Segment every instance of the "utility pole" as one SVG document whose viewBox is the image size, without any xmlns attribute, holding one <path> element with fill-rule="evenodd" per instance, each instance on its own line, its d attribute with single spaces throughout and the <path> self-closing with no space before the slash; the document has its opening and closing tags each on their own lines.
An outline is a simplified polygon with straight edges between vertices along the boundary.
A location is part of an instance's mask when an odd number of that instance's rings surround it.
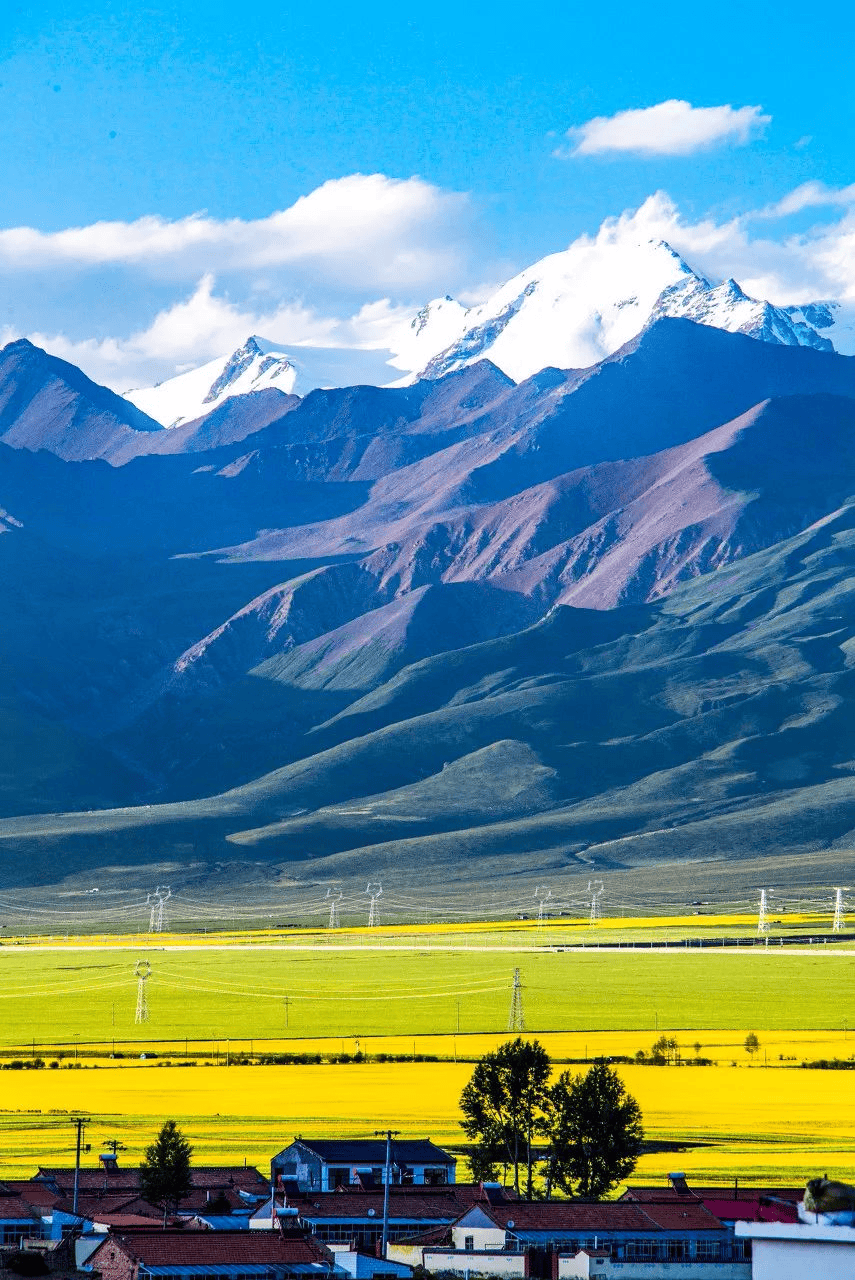
<svg viewBox="0 0 855 1280">
<path fill-rule="evenodd" d="M 83 1133 L 88 1120 L 79 1116 L 73 1122 L 76 1126 L 76 1151 L 75 1170 L 73 1188 L 73 1214 L 77 1215 L 78 1209 L 80 1164 Z"/>
<path fill-rule="evenodd" d="M 381 1257 L 385 1260 L 388 1240 L 389 1192 L 391 1177 L 391 1149 L 393 1136 L 398 1136 L 400 1131 L 385 1130 L 387 1131 L 375 1131 L 375 1136 L 386 1136 L 386 1154 L 384 1180 L 384 1193 L 382 1238 Z"/>
</svg>

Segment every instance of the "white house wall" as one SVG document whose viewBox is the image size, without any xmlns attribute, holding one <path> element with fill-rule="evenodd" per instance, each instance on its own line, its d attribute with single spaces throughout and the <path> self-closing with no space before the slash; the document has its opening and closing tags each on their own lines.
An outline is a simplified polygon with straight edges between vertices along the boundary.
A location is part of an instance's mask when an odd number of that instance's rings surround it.
<svg viewBox="0 0 855 1280">
<path fill-rule="evenodd" d="M 528 1274 L 526 1269 L 527 1259 L 525 1255 L 519 1254 L 436 1251 L 423 1249 L 423 1266 L 430 1272 L 441 1272 L 465 1276 L 489 1276 L 519 1278 L 520 1280 Z"/>
<path fill-rule="evenodd" d="M 467 1248 L 467 1238 L 471 1238 L 472 1242 L 470 1249 L 477 1252 L 496 1251 L 503 1251 L 506 1241 L 506 1234 L 504 1229 L 499 1227 L 468 1227 L 464 1225 L 459 1225 L 452 1228 L 452 1237 L 455 1250 L 463 1250 Z"/>
<path fill-rule="evenodd" d="M 752 1280 L 751 1262 L 738 1262 L 620 1261 L 591 1257 L 582 1251 L 573 1257 L 561 1255 L 558 1259 L 558 1280 L 664 1280 Z"/>
</svg>

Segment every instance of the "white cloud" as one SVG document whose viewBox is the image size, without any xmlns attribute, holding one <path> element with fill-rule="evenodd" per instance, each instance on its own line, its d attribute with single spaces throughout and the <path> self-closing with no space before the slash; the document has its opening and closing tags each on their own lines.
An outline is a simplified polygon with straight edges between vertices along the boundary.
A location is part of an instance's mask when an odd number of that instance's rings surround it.
<svg viewBox="0 0 855 1280">
<path fill-rule="evenodd" d="M 61 333 L 27 333 L 28 339 L 45 350 L 82 368 L 92 379 L 121 392 L 133 386 L 146 386 L 227 353 L 242 345 L 250 334 L 258 334 L 295 351 L 301 346 L 383 350 L 394 333 L 411 320 L 414 309 L 395 305 L 387 298 L 367 303 L 350 317 L 324 316 L 300 304 L 277 305 L 265 310 L 237 304 L 215 291 L 214 277 L 205 275 L 190 296 L 159 312 L 148 326 L 126 337 L 74 340 Z M 8 328 L 0 337 L 4 343 L 22 335 Z"/>
<path fill-rule="evenodd" d="M 729 105 L 698 108 L 683 100 L 671 99 L 647 108 L 622 111 L 610 117 L 597 117 L 576 128 L 570 129 L 566 135 L 572 145 L 569 151 L 563 150 L 560 154 L 578 156 L 623 152 L 641 155 L 687 155 L 702 149 L 727 142 L 743 146 L 772 122 L 759 106 L 733 107 Z"/>
<path fill-rule="evenodd" d="M 443 275 L 443 246 L 439 245 L 432 262 L 437 274 L 424 288 L 413 276 L 402 290 L 384 287 L 382 272 L 368 269 L 383 256 L 380 240 L 365 206 L 345 218 L 347 228 L 325 245 L 305 208 L 288 223 L 292 254 L 300 244 L 305 270 L 296 289 L 297 267 L 260 266 L 255 276 L 204 269 L 159 289 L 147 317 L 139 319 L 141 304 L 134 302 L 133 319 L 125 325 L 115 317 L 99 338 L 86 306 L 75 300 L 74 313 L 0 333 L 3 341 L 23 336 L 83 368 L 93 378 L 119 390 L 148 385 L 230 352 L 254 332 L 284 347 L 315 346 L 377 350 L 400 349 L 396 336 L 429 297 L 455 290 L 455 279 Z M 712 281 L 732 277 L 750 294 L 782 305 L 829 299 L 855 309 L 855 185 L 838 189 L 807 182 L 768 208 L 732 217 L 688 217 L 665 192 L 655 192 L 637 208 L 605 221 L 595 235 L 576 242 L 620 243 L 664 239 Z M 374 246 L 353 276 L 357 283 L 341 293 L 314 283 L 333 271 L 334 256 L 361 225 L 363 241 Z M 387 247 L 399 281 L 407 276 L 409 238 L 419 237 L 403 211 L 397 221 L 398 235 Z M 773 219 L 820 206 L 831 210 L 831 218 L 803 232 L 783 235 Z M 329 229 L 343 188 L 329 183 L 306 200 Z M 418 203 L 425 184 L 394 184 L 390 193 L 383 178 L 371 189 L 396 201 Z M 265 246 L 251 250 L 260 258 L 273 253 L 275 237 L 268 234 L 270 218 L 253 224 L 210 222 L 210 227 L 262 227 Z M 20 268 L 18 286 L 38 295 L 38 275 Z M 96 263 L 80 284 L 97 291 L 105 268 Z M 442 214 L 425 224 L 427 240 L 441 240 Z M 185 224 L 149 219 L 178 237 L 190 233 Z M 190 274 L 173 244 L 173 269 Z M 72 273 L 57 260 L 53 273 L 65 282 Z M 475 290 L 475 302 L 494 290 L 486 285 Z M 503 278 L 514 275 L 520 264 L 508 264 Z M 71 290 L 76 300 L 85 296 L 83 287 Z M 144 259 L 140 270 L 150 270 L 152 258 Z M 353 190 L 366 194 L 361 178 Z M 118 224 L 132 230 L 142 224 Z"/>
<path fill-rule="evenodd" d="M 814 208 L 855 205 L 855 183 L 842 188 L 832 188 L 819 181 L 809 181 L 796 188 L 774 204 L 747 216 L 758 218 L 779 218 L 803 211 L 808 208 Z"/>
<path fill-rule="evenodd" d="M 752 214 L 719 221 L 710 216 L 694 221 L 685 218 L 666 192 L 656 192 L 637 209 L 604 222 L 597 236 L 602 239 L 663 239 L 684 256 L 691 266 L 715 280 L 733 277 L 751 295 L 781 305 L 796 305 L 817 300 L 836 300 L 846 303 L 855 302 L 855 210 L 848 210 L 838 221 L 814 227 L 810 231 L 776 240 L 750 234 Z"/>
<path fill-rule="evenodd" d="M 49 233 L 26 227 L 0 230 L 0 267 L 8 271 L 92 270 L 112 266 L 131 268 L 159 279 L 193 281 L 206 272 L 287 272 L 339 287 L 393 289 L 431 288 L 437 280 L 458 274 L 470 213 L 468 196 L 439 189 L 417 177 L 401 180 L 378 174 L 356 174 L 327 182 L 286 209 L 254 221 L 214 219 L 198 213 L 175 221 L 151 215 L 132 222 L 104 222 Z"/>
</svg>

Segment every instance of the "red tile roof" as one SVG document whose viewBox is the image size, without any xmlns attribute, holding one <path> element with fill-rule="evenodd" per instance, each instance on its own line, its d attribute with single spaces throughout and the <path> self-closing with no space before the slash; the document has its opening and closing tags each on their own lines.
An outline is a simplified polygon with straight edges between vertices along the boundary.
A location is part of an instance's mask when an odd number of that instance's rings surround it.
<svg viewBox="0 0 855 1280">
<path fill-rule="evenodd" d="M 682 1197 L 679 1202 L 670 1201 L 640 1204 L 626 1200 L 596 1203 L 576 1201 L 524 1202 L 502 1206 L 484 1206 L 484 1212 L 501 1227 L 516 1233 L 532 1231 L 559 1233 L 583 1231 L 717 1231 L 723 1230 L 721 1222 L 698 1201 Z"/>
<path fill-rule="evenodd" d="M 674 1201 L 654 1203 L 648 1202 L 643 1205 L 642 1211 L 655 1225 L 666 1231 L 699 1231 L 722 1230 L 722 1223 L 702 1204 L 694 1200 L 681 1197 Z"/>
<path fill-rule="evenodd" d="M 677 1200 L 683 1202 L 690 1197 L 705 1202 L 711 1200 L 743 1200 L 750 1201 L 765 1197 L 787 1200 L 796 1203 L 803 1198 L 804 1188 L 781 1187 L 777 1188 L 740 1187 L 735 1190 L 733 1184 L 725 1186 L 701 1186 L 689 1188 L 689 1197 L 684 1193 L 679 1193 L 669 1186 L 629 1186 L 620 1198 L 620 1202 L 633 1201 L 641 1202 Z"/>
<path fill-rule="evenodd" d="M 144 1205 L 148 1210 L 148 1216 L 162 1219 L 162 1211 L 144 1201 L 132 1192 L 125 1192 L 120 1194 L 83 1194 L 78 1196 L 78 1216 L 91 1218 L 94 1216 L 125 1211 L 140 1212 L 140 1206 Z M 53 1206 L 57 1211 L 72 1214 L 74 1210 L 73 1197 L 66 1197 Z"/>
<path fill-rule="evenodd" d="M 190 1170 L 194 1188 L 216 1190 L 222 1188 L 239 1187 L 245 1190 L 259 1190 L 262 1195 L 269 1182 L 255 1167 L 234 1166 L 195 1166 Z M 79 1190 L 139 1190 L 140 1170 L 132 1167 L 124 1168 L 120 1167 L 115 1169 L 96 1168 L 80 1170 L 78 1184 Z M 62 1188 L 73 1188 L 75 1174 L 74 1167 L 39 1167 L 37 1177 L 55 1183 Z"/>
<path fill-rule="evenodd" d="M 4 1221 L 28 1219 L 33 1220 L 32 1207 L 22 1196 L 14 1195 L 0 1195 L 0 1220 Z"/>
<path fill-rule="evenodd" d="M 656 1226 L 639 1205 L 626 1202 L 612 1202 L 592 1203 L 577 1201 L 552 1201 L 548 1202 L 521 1202 L 505 1206 L 488 1206 L 483 1211 L 501 1226 L 514 1231 L 594 1231 L 598 1229 L 646 1231 L 657 1230 Z"/>
<path fill-rule="evenodd" d="M 4 1184 L 10 1192 L 21 1194 L 28 1203 L 36 1206 L 49 1208 L 55 1206 L 62 1196 L 53 1191 L 42 1182 L 31 1180 L 7 1180 Z"/>
<path fill-rule="evenodd" d="M 299 1208 L 300 1216 L 307 1220 L 323 1218 L 342 1219 L 365 1218 L 373 1208 L 375 1216 L 382 1218 L 384 1198 L 382 1191 L 347 1191 L 333 1194 L 299 1197 L 288 1196 L 288 1206 Z M 451 1188 L 443 1188 L 441 1195 L 427 1188 L 429 1194 L 418 1194 L 426 1189 L 414 1188 L 401 1195 L 390 1189 L 389 1214 L 391 1218 L 411 1220 L 418 1219 L 455 1218 L 473 1204 L 469 1196 L 460 1196 Z"/>
<path fill-rule="evenodd" d="M 280 1232 L 262 1231 L 141 1231 L 112 1232 L 88 1259 L 97 1271 L 99 1254 L 108 1252 L 110 1247 L 117 1247 L 129 1258 L 147 1265 L 196 1265 L 233 1263 L 256 1264 L 281 1263 L 292 1265 L 317 1263 L 323 1256 L 316 1244 L 306 1239 L 284 1237 Z"/>
</svg>

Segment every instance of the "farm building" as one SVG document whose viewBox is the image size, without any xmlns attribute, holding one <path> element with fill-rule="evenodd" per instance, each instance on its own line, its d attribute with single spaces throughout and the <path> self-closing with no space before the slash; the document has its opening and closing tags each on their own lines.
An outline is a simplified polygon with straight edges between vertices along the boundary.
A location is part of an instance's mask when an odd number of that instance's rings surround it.
<svg viewBox="0 0 855 1280">
<path fill-rule="evenodd" d="M 700 1204 L 585 1203 L 577 1201 L 522 1202 L 473 1205 L 449 1227 L 389 1244 L 387 1257 L 437 1273 L 472 1276 L 500 1276 L 519 1280 L 532 1275 L 560 1280 L 589 1275 L 678 1280 L 710 1276 L 710 1263 L 716 1263 L 716 1280 L 750 1280 L 750 1262 L 742 1241 L 733 1241 L 725 1225 Z"/>
<path fill-rule="evenodd" d="M 359 1185 L 365 1187 L 382 1186 L 385 1180 L 386 1141 L 382 1139 L 366 1140 L 305 1140 L 299 1138 L 271 1159 L 271 1180 L 274 1187 L 289 1184 L 296 1186 L 302 1192 L 331 1192 L 340 1187 Z M 457 1159 L 427 1140 L 399 1140 L 391 1143 L 391 1180 L 394 1185 L 438 1186 L 454 1184 Z"/>
<path fill-rule="evenodd" d="M 9 1246 L 17 1246 L 26 1238 L 43 1236 L 44 1232 L 40 1215 L 37 1209 L 19 1192 L 4 1184 L 0 1184 L 0 1245 Z"/>
<path fill-rule="evenodd" d="M 344 1272 L 334 1266 L 328 1255 L 309 1239 L 284 1235 L 280 1232 L 216 1231 L 205 1230 L 169 1231 L 144 1229 L 110 1233 L 89 1256 L 87 1266 L 105 1280 L 184 1280 L 190 1277 L 203 1277 L 208 1280 L 309 1280 L 313 1277 L 344 1276 Z"/>
<path fill-rule="evenodd" d="M 381 1241 L 385 1192 L 357 1189 L 340 1190 L 332 1195 L 285 1193 L 285 1204 L 277 1203 L 275 1215 L 280 1221 L 287 1218 L 295 1219 L 321 1241 L 330 1245 L 349 1245 L 355 1248 L 373 1250 Z M 388 1238 L 395 1240 L 438 1227 L 448 1227 L 473 1203 L 486 1198 L 488 1192 L 479 1184 L 456 1184 L 445 1187 L 412 1187 L 390 1186 L 388 1209 Z M 251 1218 L 250 1227 L 269 1227 L 271 1219 L 270 1199 Z"/>
<path fill-rule="evenodd" d="M 752 1245 L 752 1280 L 802 1280 L 806 1277 L 821 1276 L 825 1280 L 850 1280 L 855 1274 L 855 1227 L 818 1222 L 778 1223 L 739 1222 L 736 1226 L 736 1234 Z"/>
</svg>

